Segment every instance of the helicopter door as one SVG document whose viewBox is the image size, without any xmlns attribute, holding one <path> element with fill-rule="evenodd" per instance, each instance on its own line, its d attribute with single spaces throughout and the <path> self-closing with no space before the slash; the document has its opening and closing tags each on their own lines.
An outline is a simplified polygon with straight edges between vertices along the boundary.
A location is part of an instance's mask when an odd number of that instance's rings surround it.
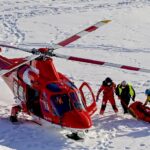
<svg viewBox="0 0 150 150">
<path fill-rule="evenodd" d="M 83 82 L 79 89 L 82 97 L 82 101 L 84 105 L 85 108 L 91 117 L 92 113 L 93 115 L 94 113 L 97 109 L 95 97 L 91 88 L 88 83 L 84 82 Z"/>
<path fill-rule="evenodd" d="M 27 86 L 27 106 L 30 112 L 31 112 L 35 115 L 41 117 L 43 117 L 41 110 L 40 101 L 40 93 L 37 89 L 33 88 L 28 85 Z"/>
<path fill-rule="evenodd" d="M 14 80 L 13 83 L 13 91 L 15 98 L 17 98 L 20 102 L 18 103 L 25 102 L 26 101 L 26 97 L 25 92 L 26 94 L 26 89 L 24 87 L 24 83 L 23 85 L 20 81 Z"/>
</svg>

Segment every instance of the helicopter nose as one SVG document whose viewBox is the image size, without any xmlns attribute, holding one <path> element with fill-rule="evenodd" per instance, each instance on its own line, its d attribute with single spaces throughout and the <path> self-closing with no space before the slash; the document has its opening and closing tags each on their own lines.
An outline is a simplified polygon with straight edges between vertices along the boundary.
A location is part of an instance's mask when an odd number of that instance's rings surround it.
<svg viewBox="0 0 150 150">
<path fill-rule="evenodd" d="M 64 126 L 72 128 L 85 129 L 87 129 L 91 127 L 92 126 L 92 122 L 90 117 L 87 112 L 83 111 L 78 111 L 80 112 L 76 111 L 73 111 L 68 113 L 64 116 L 63 121 L 64 119 L 63 123 L 64 121 Z"/>
</svg>

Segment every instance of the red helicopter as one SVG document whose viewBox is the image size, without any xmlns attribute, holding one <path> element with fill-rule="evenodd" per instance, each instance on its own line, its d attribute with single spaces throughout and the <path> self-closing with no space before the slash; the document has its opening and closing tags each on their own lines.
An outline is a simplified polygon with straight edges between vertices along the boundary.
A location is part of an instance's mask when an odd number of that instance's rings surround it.
<svg viewBox="0 0 150 150">
<path fill-rule="evenodd" d="M 69 60 L 101 65 L 109 66 L 124 69 L 136 71 L 150 72 L 150 70 L 134 67 L 111 63 L 88 59 L 70 56 L 63 55 L 54 53 L 56 49 L 63 47 L 75 41 L 85 35 L 89 33 L 94 31 L 100 27 L 110 22 L 110 20 L 103 20 L 70 37 L 63 41 L 48 48 L 29 49 L 5 44 L 0 44 L 1 47 L 4 47 L 23 51 L 31 53 L 33 55 L 23 58 L 17 58 L 9 59 L 0 55 L 0 74 L 6 83 L 12 91 L 15 97 L 16 105 L 12 107 L 10 119 L 13 123 L 18 121 L 18 114 L 20 111 L 29 115 L 33 117 L 33 118 L 38 124 L 43 125 L 52 123 L 61 127 L 68 128 L 77 132 L 80 131 L 85 131 L 92 127 L 91 117 L 97 109 L 96 104 L 95 97 L 89 84 L 85 82 L 78 89 L 73 82 L 69 80 L 66 76 L 61 73 L 57 71 L 53 63 L 52 57 L 56 57 L 63 58 Z M 91 95 L 90 98 L 86 96 L 84 91 L 86 91 L 88 90 Z M 77 136 L 76 134 L 73 135 Z"/>
</svg>

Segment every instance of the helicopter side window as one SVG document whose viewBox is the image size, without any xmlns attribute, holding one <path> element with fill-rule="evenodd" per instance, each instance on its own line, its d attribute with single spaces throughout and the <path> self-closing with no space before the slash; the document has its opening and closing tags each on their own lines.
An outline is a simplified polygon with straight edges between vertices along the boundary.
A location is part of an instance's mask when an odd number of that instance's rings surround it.
<svg viewBox="0 0 150 150">
<path fill-rule="evenodd" d="M 21 101 L 24 101 L 25 99 L 23 88 L 22 86 L 19 86 L 18 91 L 18 96 Z"/>
<path fill-rule="evenodd" d="M 64 95 L 60 95 L 52 96 L 51 98 L 51 102 L 54 113 L 54 115 L 61 116 L 65 115 L 63 114 L 72 110 L 72 106 L 71 105 L 70 100 L 67 94 L 62 94 Z"/>
<path fill-rule="evenodd" d="M 51 83 L 47 85 L 46 88 L 51 91 L 54 92 L 61 92 L 61 89 L 58 84 L 54 83 Z"/>
<path fill-rule="evenodd" d="M 31 88 L 29 85 L 27 88 L 27 106 L 30 111 L 31 112 L 36 115 L 40 117 L 44 117 L 43 116 L 41 109 L 40 100 L 39 102 L 40 93 L 37 89 Z"/>
<path fill-rule="evenodd" d="M 70 92 L 70 96 L 76 109 L 81 110 L 85 109 L 84 108 L 84 106 L 82 104 L 81 100 L 78 98 L 80 98 L 78 94 L 77 96 L 77 94 L 72 92 L 71 94 Z"/>
<path fill-rule="evenodd" d="M 65 82 L 69 87 L 73 89 L 76 88 L 77 88 L 73 82 L 68 81 L 66 82 Z"/>
<path fill-rule="evenodd" d="M 18 85 L 16 81 L 14 81 L 13 88 L 13 92 L 16 98 L 18 95 Z"/>
</svg>

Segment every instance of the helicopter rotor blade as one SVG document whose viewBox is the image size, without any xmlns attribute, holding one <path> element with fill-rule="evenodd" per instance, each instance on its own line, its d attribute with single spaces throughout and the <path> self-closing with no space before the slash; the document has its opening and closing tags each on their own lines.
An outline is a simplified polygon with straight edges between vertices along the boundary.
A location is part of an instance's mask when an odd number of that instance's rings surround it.
<svg viewBox="0 0 150 150">
<path fill-rule="evenodd" d="M 100 27 L 110 22 L 112 20 L 103 20 L 101 21 L 100 21 L 89 27 L 81 31 L 66 39 L 62 41 L 57 44 L 53 44 L 52 46 L 53 50 L 64 47 L 73 42 L 79 39 L 87 34 L 92 32 L 96 30 Z M 51 47 L 50 48 L 51 50 Z"/>
<path fill-rule="evenodd" d="M 4 56 L 3 58 L 0 54 L 0 76 L 6 75 L 5 74 L 10 72 L 27 63 L 39 57 L 39 55 L 34 55 L 28 56 L 19 61 L 14 63 L 10 61 L 10 63 Z"/>
<path fill-rule="evenodd" d="M 60 48 L 64 47 L 73 42 L 77 40 L 87 34 L 94 31 L 100 27 L 110 22 L 112 20 L 104 20 L 100 21 L 89 27 L 66 39 L 62 41 L 57 44 L 51 44 L 53 45 L 46 48 L 34 48 L 32 49 L 20 47 L 14 46 L 7 44 L 0 43 L 0 45 L 1 47 L 10 48 L 23 51 L 25 52 L 29 52 L 30 53 L 39 55 L 40 54 L 44 54 L 48 53 L 52 55 L 53 51 L 59 48 Z"/>
<path fill-rule="evenodd" d="M 80 62 L 92 64 L 98 65 L 111 67 L 123 69 L 125 70 L 136 71 L 148 73 L 150 73 L 150 69 L 147 69 L 141 68 L 130 66 L 119 64 L 107 62 L 95 60 L 83 58 L 71 56 L 64 55 L 58 54 L 55 53 L 54 56 L 59 58 L 63 58 L 63 59 L 75 61 Z"/>
<path fill-rule="evenodd" d="M 45 48 L 32 48 L 32 49 L 20 47 L 10 45 L 6 44 L 1 44 L 0 42 L 0 47 L 11 48 L 16 50 L 20 50 L 26 52 L 31 53 L 35 55 L 37 55 L 44 54 L 44 55 L 48 53 L 50 55 L 51 54 L 52 56 L 52 51 L 49 50 L 51 49 Z"/>
<path fill-rule="evenodd" d="M 0 45 L 1 47 L 10 48 L 23 51 L 27 52 L 32 53 L 32 49 L 25 48 L 21 47 L 14 46 L 6 44 L 1 44 L 0 42 Z"/>
</svg>

